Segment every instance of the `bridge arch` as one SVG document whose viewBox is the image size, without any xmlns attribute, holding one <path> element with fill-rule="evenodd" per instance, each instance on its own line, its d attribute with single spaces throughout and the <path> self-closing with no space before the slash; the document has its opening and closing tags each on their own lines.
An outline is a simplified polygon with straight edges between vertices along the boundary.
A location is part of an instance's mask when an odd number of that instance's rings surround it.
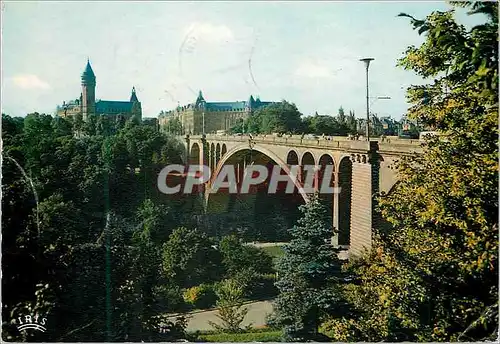
<svg viewBox="0 0 500 344">
<path fill-rule="evenodd" d="M 227 147 L 225 143 L 223 145 L 222 143 L 221 154 L 221 159 L 227 152 Z"/>
<path fill-rule="evenodd" d="M 352 181 L 352 163 L 350 155 L 345 155 L 340 158 L 338 166 L 338 184 L 340 191 L 338 205 L 338 245 L 350 245 L 351 237 L 350 239 L 351 207 Z"/>
<path fill-rule="evenodd" d="M 317 164 L 319 168 L 318 173 L 317 184 L 317 189 L 320 190 L 319 196 L 325 206 L 327 210 L 328 215 L 331 220 L 331 224 L 333 222 L 334 212 L 336 211 L 334 201 L 334 193 L 322 193 L 321 191 L 324 182 L 329 181 L 327 186 L 331 187 L 335 187 L 335 160 L 329 153 L 325 153 L 320 156 Z M 332 167 L 331 171 L 328 171 L 330 174 L 328 177 L 326 173 L 327 171 L 327 165 Z"/>
<path fill-rule="evenodd" d="M 300 159 L 300 165 L 304 166 L 307 165 L 312 165 L 316 166 L 316 159 L 313 153 L 307 151 L 303 153 Z"/>
<path fill-rule="evenodd" d="M 314 171 L 303 168 L 306 166 L 312 166 L 316 167 L 317 166 L 316 161 L 314 155 L 310 152 L 306 151 L 308 152 L 304 152 L 302 156 L 300 161 L 301 169 L 301 178 L 304 183 L 308 183 L 308 178 L 312 178 L 308 175 L 311 173 L 314 173 Z M 316 184 L 317 181 L 313 181 L 313 184 Z"/>
<path fill-rule="evenodd" d="M 336 170 L 335 161 L 334 157 L 327 153 L 323 153 L 325 154 L 322 154 L 318 161 L 318 166 L 334 165 L 332 166 L 334 166 L 333 170 L 335 171 Z"/>
<path fill-rule="evenodd" d="M 320 186 L 322 181 L 325 176 L 325 169 L 327 165 L 333 166 L 332 173 L 333 175 L 330 181 L 330 186 L 334 186 L 332 185 L 334 181 L 333 179 L 335 174 L 336 169 L 335 160 L 330 154 L 326 153 L 322 155 L 321 156 L 318 161 L 319 173 L 319 178 Z"/>
<path fill-rule="evenodd" d="M 212 173 L 210 180 L 210 185 L 214 182 L 216 178 L 219 174 L 222 168 L 226 163 L 230 159 L 239 153 L 250 150 L 250 148 L 246 145 L 238 145 L 227 152 L 221 159 Z M 276 163 L 288 176 L 290 173 L 290 168 L 281 158 L 271 151 L 263 147 L 257 145 L 252 148 L 252 150 L 263 154 Z M 309 202 L 309 198 L 302 188 L 302 185 L 296 180 L 294 184 L 305 203 L 306 202 Z M 208 195 L 207 200 L 208 204 L 208 202 Z"/>
<path fill-rule="evenodd" d="M 215 153 L 215 165 L 217 165 L 221 158 L 221 147 L 220 143 L 217 143 Z"/>
<path fill-rule="evenodd" d="M 296 151 L 292 149 L 287 154 L 286 163 L 289 165 L 299 165 L 299 159 L 298 155 Z"/>
<path fill-rule="evenodd" d="M 188 163 L 191 164 L 199 164 L 200 160 L 200 154 L 201 152 L 200 147 L 197 142 L 193 143 L 190 150 L 189 155 Z"/>
<path fill-rule="evenodd" d="M 214 168 L 216 164 L 215 157 L 215 144 L 212 142 L 210 145 L 210 149 L 209 158 L 210 160 L 209 165 L 211 169 L 215 169 Z"/>
</svg>

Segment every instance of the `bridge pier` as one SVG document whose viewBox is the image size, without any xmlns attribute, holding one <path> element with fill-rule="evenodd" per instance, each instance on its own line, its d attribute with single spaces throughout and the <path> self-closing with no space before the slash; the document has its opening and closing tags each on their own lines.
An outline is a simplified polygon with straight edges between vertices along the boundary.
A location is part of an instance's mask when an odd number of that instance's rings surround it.
<svg viewBox="0 0 500 344">
<path fill-rule="evenodd" d="M 341 138 L 334 140 L 309 140 L 292 137 L 287 138 L 258 136 L 250 139 L 246 137 L 210 136 L 186 136 L 188 163 L 192 164 L 199 160 L 199 165 L 209 165 L 214 170 L 217 164 L 230 162 L 237 165 L 237 183 L 241 183 L 244 168 L 252 162 L 240 152 L 250 150 L 250 157 L 253 150 L 265 155 L 281 165 L 298 166 L 298 183 L 303 185 L 308 174 L 303 166 L 310 165 L 323 165 L 331 163 L 335 165 L 333 183 L 334 187 L 341 188 L 341 194 L 334 194 L 329 200 L 332 213 L 332 225 L 337 229 L 332 236 L 332 245 L 349 246 L 350 255 L 359 255 L 366 248 L 370 248 L 372 243 L 372 229 L 380 225 L 375 210 L 375 201 L 374 196 L 379 190 L 389 192 L 398 179 L 397 171 L 391 170 L 391 165 L 402 155 L 418 153 L 422 150 L 418 141 L 396 140 L 392 142 L 360 141 Z M 220 144 L 220 154 L 216 148 L 214 154 L 210 154 L 211 146 Z M 316 190 L 320 185 L 317 174 L 312 179 Z M 321 158 L 326 155 L 331 157 L 332 162 L 326 158 Z M 205 184 L 204 188 L 209 188 L 209 184 Z"/>
<path fill-rule="evenodd" d="M 350 245 L 349 254 L 355 255 L 359 255 L 366 249 L 370 249 L 372 242 L 372 229 L 374 225 L 374 197 L 378 190 L 379 179 L 378 170 L 379 161 L 377 152 L 378 148 L 377 142 L 370 142 L 369 150 L 365 153 L 351 155 L 352 167 L 351 217 L 350 240 Z"/>
<path fill-rule="evenodd" d="M 339 193 L 335 192 L 333 194 L 332 214 L 333 212 L 333 224 L 334 232 L 332 238 L 332 245 L 336 248 L 339 244 L 339 197 Z M 338 189 L 339 185 L 338 171 L 334 171 L 333 173 L 334 183 L 334 188 Z"/>
</svg>

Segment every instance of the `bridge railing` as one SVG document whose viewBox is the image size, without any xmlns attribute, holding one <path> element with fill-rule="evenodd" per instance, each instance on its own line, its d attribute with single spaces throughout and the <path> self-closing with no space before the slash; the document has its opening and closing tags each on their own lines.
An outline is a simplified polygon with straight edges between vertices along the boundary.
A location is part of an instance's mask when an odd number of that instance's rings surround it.
<svg viewBox="0 0 500 344">
<path fill-rule="evenodd" d="M 264 135 L 256 135 L 251 137 L 253 142 L 263 144 L 271 144 L 297 146 L 350 150 L 367 150 L 367 142 L 363 140 L 354 140 L 347 137 L 342 137 L 338 136 L 326 138 L 318 138 L 302 137 L 299 135 L 286 136 Z M 378 141 L 379 147 L 379 151 L 389 152 L 401 152 L 418 151 L 422 142 L 421 140 L 402 139 L 392 137 L 383 139 L 375 138 L 370 141 Z M 207 141 L 242 142 L 248 142 L 250 138 L 248 135 L 206 135 Z M 190 136 L 192 140 L 202 139 L 202 135 Z"/>
</svg>

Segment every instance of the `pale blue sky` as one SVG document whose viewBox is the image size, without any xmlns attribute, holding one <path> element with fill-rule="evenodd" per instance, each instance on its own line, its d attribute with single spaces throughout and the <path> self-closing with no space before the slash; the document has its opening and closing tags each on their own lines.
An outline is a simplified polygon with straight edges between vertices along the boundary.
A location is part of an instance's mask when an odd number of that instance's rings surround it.
<svg viewBox="0 0 500 344">
<path fill-rule="evenodd" d="M 396 67 L 396 62 L 408 45 L 421 43 L 422 39 L 412 28 L 408 19 L 396 16 L 402 11 L 422 18 L 433 10 L 446 10 L 449 6 L 444 2 L 199 2 L 45 2 L 4 2 L 2 14 L 2 64 L 2 112 L 19 117 L 33 111 L 53 113 L 56 105 L 81 95 L 80 76 L 89 57 L 97 79 L 96 97 L 108 100 L 128 100 L 132 86 L 136 87 L 138 96 L 142 104 L 144 117 L 155 117 L 159 112 L 194 101 L 198 90 L 202 90 L 207 101 L 225 101 L 246 100 L 251 93 L 267 101 L 286 99 L 295 103 L 303 114 L 335 114 L 341 105 L 347 110 L 353 109 L 358 117 L 365 116 L 365 71 L 359 58 L 368 56 L 376 58 L 370 68 L 370 90 L 372 96 L 390 96 L 392 100 L 379 100 L 372 103 L 372 111 L 398 118 L 407 110 L 404 88 L 421 80 L 410 72 Z M 249 58 L 251 62 L 253 79 L 249 71 Z M 460 12 L 462 22 L 466 16 Z"/>
</svg>

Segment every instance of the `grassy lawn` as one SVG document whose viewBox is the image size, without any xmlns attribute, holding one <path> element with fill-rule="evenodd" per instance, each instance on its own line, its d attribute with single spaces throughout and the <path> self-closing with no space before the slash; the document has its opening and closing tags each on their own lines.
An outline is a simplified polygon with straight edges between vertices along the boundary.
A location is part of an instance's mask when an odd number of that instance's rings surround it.
<svg viewBox="0 0 500 344">
<path fill-rule="evenodd" d="M 198 334 L 196 340 L 198 342 L 280 342 L 282 333 L 280 330 L 268 329 L 255 329 L 247 332 L 241 333 L 209 333 L 207 332 Z"/>
<path fill-rule="evenodd" d="M 282 246 L 270 246 L 266 247 L 261 247 L 260 249 L 264 251 L 268 254 L 273 257 L 273 260 L 282 256 L 284 253 Z"/>
</svg>

